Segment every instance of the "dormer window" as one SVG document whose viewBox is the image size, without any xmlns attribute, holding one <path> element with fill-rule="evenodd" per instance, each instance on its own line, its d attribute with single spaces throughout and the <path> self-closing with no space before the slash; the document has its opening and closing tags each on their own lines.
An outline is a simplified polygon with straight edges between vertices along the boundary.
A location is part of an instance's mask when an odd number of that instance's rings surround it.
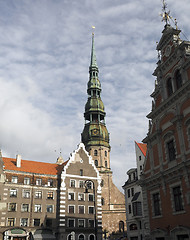
<svg viewBox="0 0 190 240">
<path fill-rule="evenodd" d="M 182 78 L 179 70 L 177 70 L 175 74 L 176 88 L 179 89 L 182 85 Z"/>
<path fill-rule="evenodd" d="M 168 97 L 172 95 L 173 91 L 171 78 L 170 77 L 167 81 L 167 89 Z"/>
</svg>

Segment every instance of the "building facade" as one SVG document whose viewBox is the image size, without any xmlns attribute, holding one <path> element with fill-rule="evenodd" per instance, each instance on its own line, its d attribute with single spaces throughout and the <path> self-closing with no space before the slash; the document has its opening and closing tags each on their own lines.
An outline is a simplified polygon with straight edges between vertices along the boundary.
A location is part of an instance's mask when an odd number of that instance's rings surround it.
<svg viewBox="0 0 190 240">
<path fill-rule="evenodd" d="M 105 122 L 105 112 L 104 105 L 101 99 L 101 84 L 99 80 L 99 71 L 97 63 L 96 58 L 94 43 L 94 33 L 92 36 L 92 42 L 91 61 L 89 69 L 89 80 L 87 86 L 88 99 L 85 108 L 84 119 L 85 117 L 85 125 L 82 134 L 82 141 L 93 160 L 100 174 L 102 181 L 102 224 L 103 232 L 112 239 L 117 239 L 125 235 L 124 231 L 126 230 L 125 223 L 125 203 L 124 194 L 120 192 L 113 182 L 112 177 L 112 173 L 110 165 L 110 152 L 111 148 L 109 142 L 109 134 Z"/>
<path fill-rule="evenodd" d="M 123 187 L 125 194 L 126 212 L 127 234 L 128 240 L 140 240 L 144 239 L 146 234 L 144 214 L 143 213 L 143 203 L 142 190 L 140 185 L 139 184 L 139 180 L 143 170 L 144 162 L 146 154 L 146 144 L 140 143 L 135 142 L 136 160 L 136 164 L 137 168 L 133 168 L 129 170 L 128 169 L 127 176 L 128 174 L 128 179 L 124 185 Z"/>
<path fill-rule="evenodd" d="M 156 78 L 154 93 L 150 94 L 153 99 L 152 110 L 147 116 L 150 120 L 150 125 L 148 133 L 143 142 L 147 144 L 147 156 L 145 162 L 144 170 L 141 183 L 144 195 L 144 211 L 150 230 L 150 239 L 158 240 L 184 240 L 190 239 L 190 224 L 189 220 L 190 214 L 190 126 L 190 41 L 183 41 L 180 37 L 180 31 L 177 26 L 173 27 L 168 23 L 169 15 L 165 10 L 164 15 L 165 26 L 160 40 L 157 46 L 159 57 L 156 68 L 153 74 Z"/>
</svg>

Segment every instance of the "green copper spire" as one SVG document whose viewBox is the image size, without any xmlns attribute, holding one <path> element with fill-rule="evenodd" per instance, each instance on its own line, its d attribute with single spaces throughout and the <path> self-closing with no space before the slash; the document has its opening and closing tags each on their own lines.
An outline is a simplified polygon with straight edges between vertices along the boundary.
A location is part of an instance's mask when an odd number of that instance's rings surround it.
<svg viewBox="0 0 190 240">
<path fill-rule="evenodd" d="M 100 96 L 101 94 L 101 85 L 98 76 L 99 71 L 97 66 L 95 50 L 94 43 L 94 34 L 92 34 L 92 43 L 91 58 L 91 62 L 89 68 L 89 79 L 87 87 L 88 98 L 87 102 L 85 106 L 85 114 L 84 112 L 85 124 L 84 129 L 82 135 L 82 141 L 85 145 L 87 148 L 91 146 L 101 146 L 110 147 L 109 144 L 109 136 L 105 123 L 105 116 L 106 114 L 104 110 L 104 105 L 102 101 Z"/>
</svg>

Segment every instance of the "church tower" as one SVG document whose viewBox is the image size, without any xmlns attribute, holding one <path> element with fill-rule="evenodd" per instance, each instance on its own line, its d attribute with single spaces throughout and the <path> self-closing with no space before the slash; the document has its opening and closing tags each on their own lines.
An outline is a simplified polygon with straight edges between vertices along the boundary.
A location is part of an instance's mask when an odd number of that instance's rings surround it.
<svg viewBox="0 0 190 240">
<path fill-rule="evenodd" d="M 101 84 L 99 80 L 99 71 L 97 63 L 94 42 L 94 32 L 92 35 L 92 41 L 91 60 L 89 68 L 89 80 L 87 86 L 88 99 L 85 108 L 84 119 L 85 117 L 85 125 L 81 137 L 86 149 L 89 153 L 94 161 L 95 165 L 99 171 L 102 181 L 102 197 L 101 201 L 102 213 L 102 227 L 104 232 L 108 235 L 113 237 L 113 232 L 118 236 L 124 234 L 125 216 L 125 201 L 124 196 L 118 189 L 114 184 L 112 180 L 112 172 L 110 166 L 110 152 L 109 135 L 108 131 L 106 127 L 105 120 L 106 113 L 105 112 L 104 105 L 101 99 Z"/>
</svg>

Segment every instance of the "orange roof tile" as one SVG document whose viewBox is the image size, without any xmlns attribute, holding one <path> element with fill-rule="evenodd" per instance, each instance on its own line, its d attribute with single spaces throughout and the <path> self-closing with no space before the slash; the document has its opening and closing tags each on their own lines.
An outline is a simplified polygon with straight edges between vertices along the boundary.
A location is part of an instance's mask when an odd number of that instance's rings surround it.
<svg viewBox="0 0 190 240">
<path fill-rule="evenodd" d="M 136 143 L 140 149 L 144 156 L 146 156 L 147 148 L 147 144 L 139 143 L 136 142 Z"/>
<path fill-rule="evenodd" d="M 33 173 L 41 174 L 56 175 L 61 172 L 62 169 L 66 162 L 61 165 L 49 163 L 33 161 L 25 160 L 21 160 L 21 167 L 17 167 L 16 164 L 16 159 L 11 158 L 3 157 L 4 167 L 5 170 L 10 170 L 22 172 Z"/>
</svg>

